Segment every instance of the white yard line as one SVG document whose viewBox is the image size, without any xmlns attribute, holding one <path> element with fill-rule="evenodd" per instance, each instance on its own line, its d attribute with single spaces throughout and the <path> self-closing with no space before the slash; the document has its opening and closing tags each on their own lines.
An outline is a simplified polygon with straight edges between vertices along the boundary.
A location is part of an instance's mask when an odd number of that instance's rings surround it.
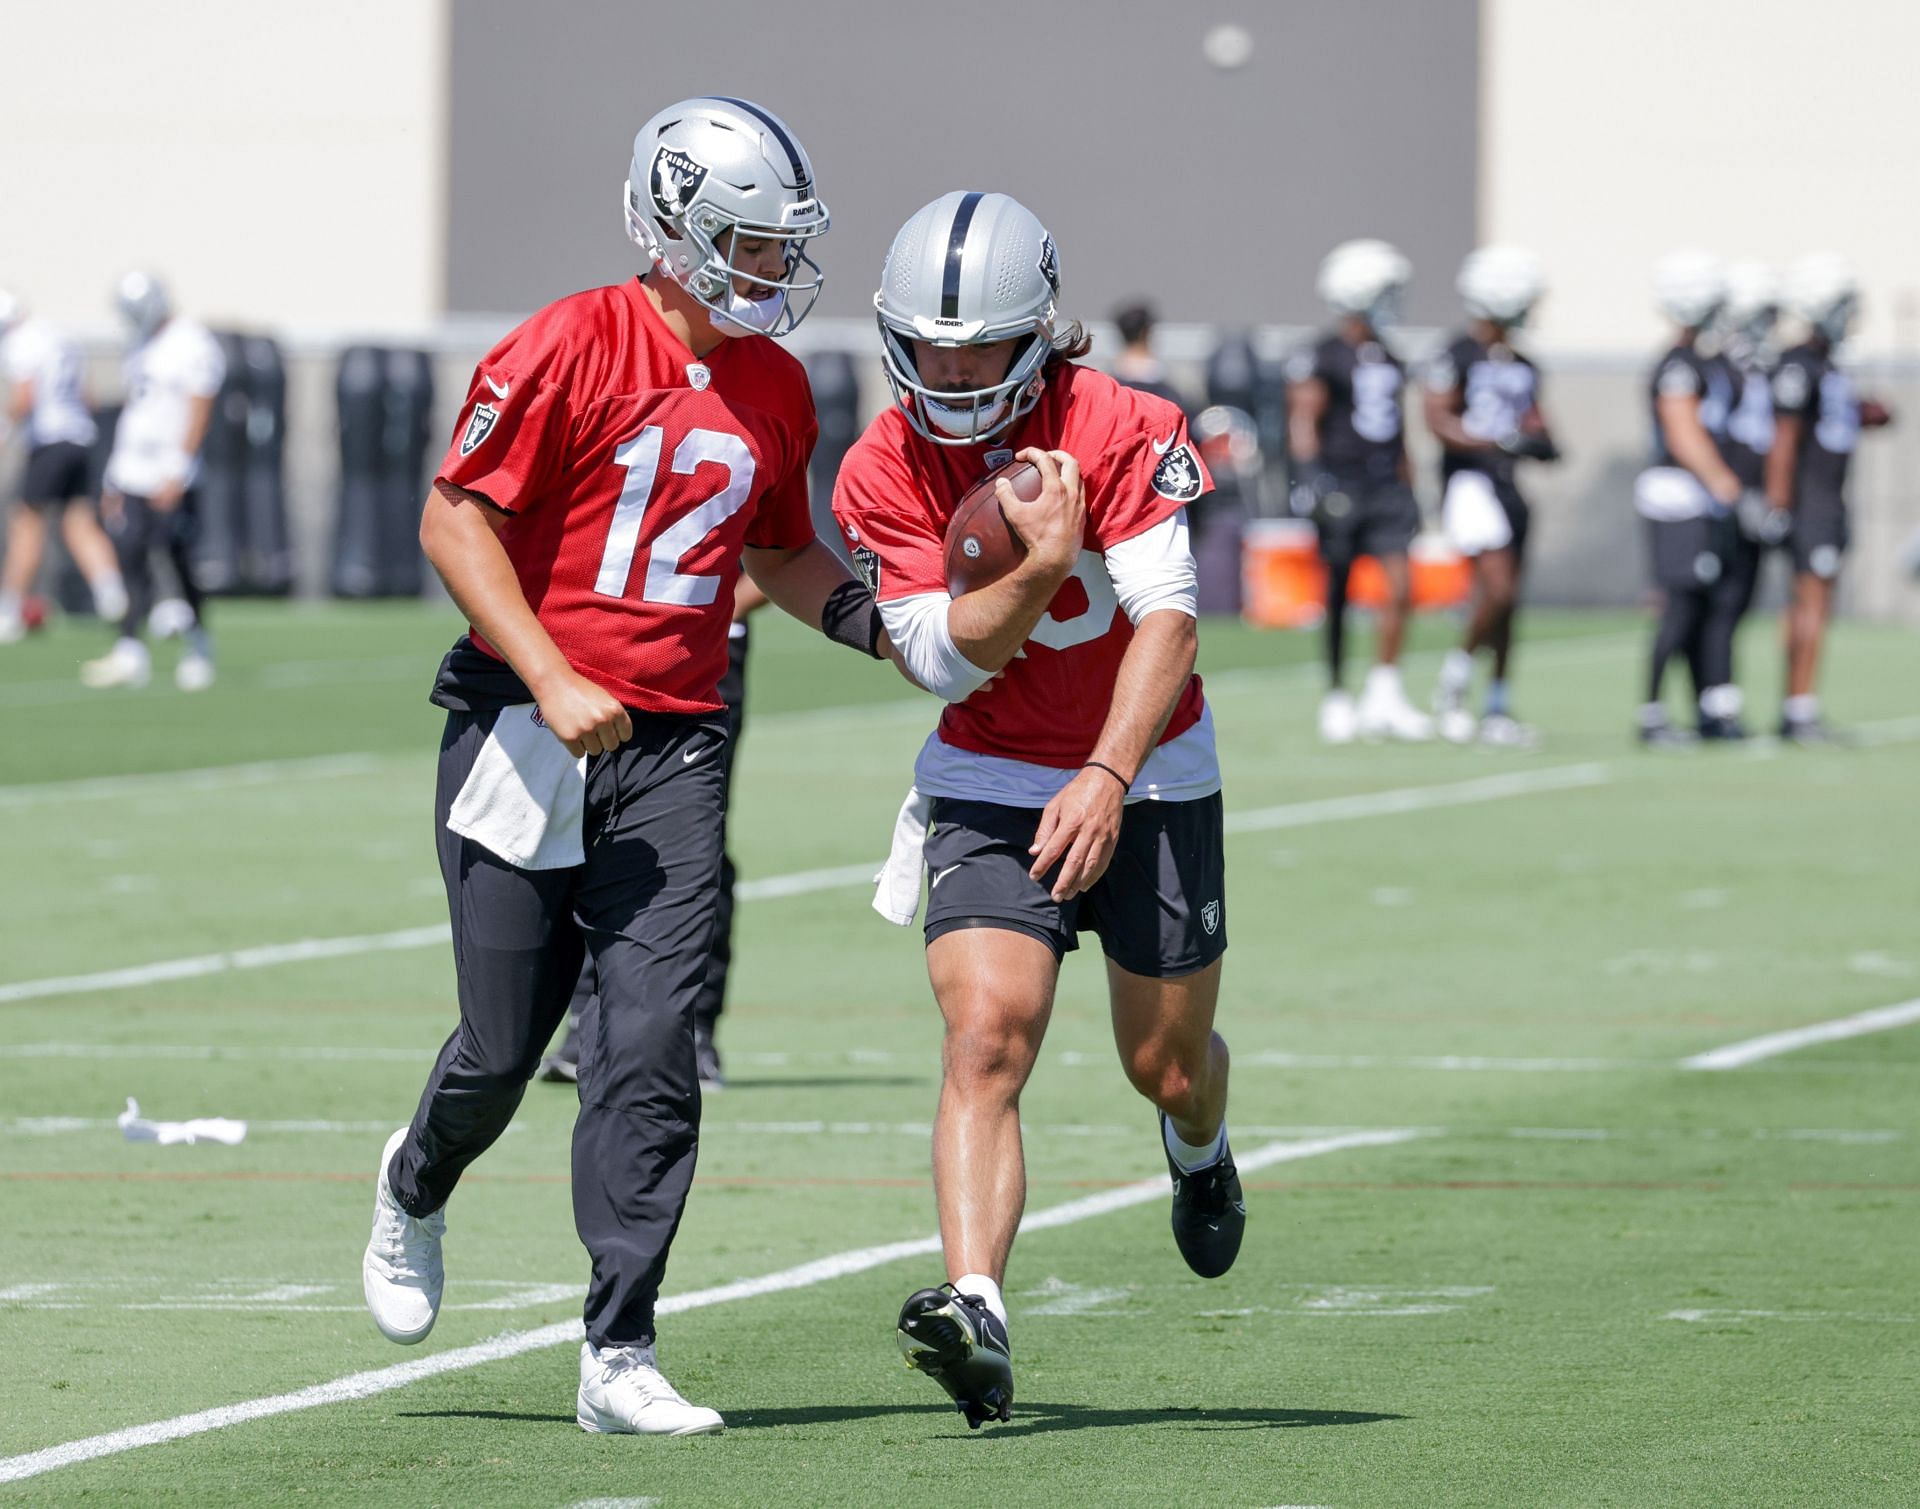
<svg viewBox="0 0 1920 1509">
<path fill-rule="evenodd" d="M 370 753 L 339 754 L 159 772 L 97 777 L 0 787 L 0 810 L 79 800 L 91 800 L 177 791 L 226 791 L 239 787 L 276 784 L 291 781 L 361 776 L 376 772 L 384 762 L 381 757 Z"/>
<path fill-rule="evenodd" d="M 1729 1070 L 1811 1046 L 1889 1030 L 1920 1022 L 1920 998 L 1914 999 L 1795 1029 L 1774 1032 L 1688 1057 L 1679 1063 L 1683 1069 L 1713 1071 Z"/>
<path fill-rule="evenodd" d="M 1228 833 L 1260 832 L 1482 803 L 1523 795 L 1603 785 L 1611 778 L 1607 765 L 1596 762 L 1521 770 L 1444 784 L 1354 794 L 1233 812 L 1224 819 Z"/>
<path fill-rule="evenodd" d="M 197 1412 L 0 1459 L 0 1483 L 19 1481 L 83 1462 L 278 1415 L 374 1396 L 429 1378 L 580 1340 L 582 1324 L 572 1320 L 490 1339 L 405 1363 L 346 1376 L 299 1390 Z M 799 1289 L 864 1272 L 905 1258 L 931 1256 L 941 1250 L 937 1235 L 845 1251 L 773 1273 L 662 1299 L 656 1313 L 663 1316 Z M 1057 1228 L 1135 1205 L 1168 1198 L 1169 1180 L 1161 1176 L 1028 1214 L 1019 1228 L 1024 1233 Z M 1401 1144 L 1421 1135 L 1413 1129 L 1381 1129 L 1307 1141 L 1269 1143 L 1236 1160 L 1242 1172 L 1352 1149 Z"/>
</svg>

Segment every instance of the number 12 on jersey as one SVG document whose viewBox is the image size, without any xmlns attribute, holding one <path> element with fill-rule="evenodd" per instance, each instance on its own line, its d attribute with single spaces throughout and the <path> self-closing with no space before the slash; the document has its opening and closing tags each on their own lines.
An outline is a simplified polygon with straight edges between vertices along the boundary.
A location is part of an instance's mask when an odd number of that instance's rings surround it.
<svg viewBox="0 0 1920 1509">
<path fill-rule="evenodd" d="M 705 605 L 716 600 L 720 576 L 681 573 L 678 568 L 682 559 L 748 502 L 756 461 L 743 438 L 735 434 L 696 428 L 690 431 L 672 453 L 670 474 L 691 477 L 703 463 L 713 463 L 725 469 L 725 484 L 679 518 L 659 530 L 652 540 L 642 597 L 644 601 L 687 606 Z M 648 508 L 658 484 L 665 431 L 660 425 L 647 425 L 615 451 L 614 461 L 627 474 L 614 512 L 594 588 L 597 594 L 624 598 Z"/>
</svg>

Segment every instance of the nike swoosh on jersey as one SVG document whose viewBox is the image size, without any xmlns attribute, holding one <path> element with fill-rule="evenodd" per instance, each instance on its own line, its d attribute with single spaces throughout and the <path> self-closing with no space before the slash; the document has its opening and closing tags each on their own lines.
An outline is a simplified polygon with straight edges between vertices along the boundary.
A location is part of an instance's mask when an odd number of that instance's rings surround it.
<svg viewBox="0 0 1920 1509">
<path fill-rule="evenodd" d="M 1169 433 L 1168 437 L 1163 441 L 1152 442 L 1152 450 L 1159 455 L 1164 455 L 1171 447 L 1178 430 Z"/>
<path fill-rule="evenodd" d="M 497 382 L 489 375 L 483 374 L 484 381 L 497 399 L 504 400 L 509 396 L 511 385 L 510 381 L 504 384 Z"/>
</svg>

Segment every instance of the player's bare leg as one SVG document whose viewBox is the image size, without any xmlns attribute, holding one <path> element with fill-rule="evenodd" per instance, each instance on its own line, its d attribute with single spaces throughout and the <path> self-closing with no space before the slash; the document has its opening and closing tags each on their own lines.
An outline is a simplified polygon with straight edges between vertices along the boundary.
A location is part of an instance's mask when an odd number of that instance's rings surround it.
<svg viewBox="0 0 1920 1509">
<path fill-rule="evenodd" d="M 1782 736 L 1804 743 L 1823 742 L 1829 737 L 1820 718 L 1815 690 L 1826 625 L 1831 611 L 1833 582 L 1810 572 L 1796 573 L 1786 614 L 1787 662 L 1786 692 L 1781 729 Z"/>
<path fill-rule="evenodd" d="M 928 946 L 929 972 L 946 1022 L 942 1088 L 933 1134 L 936 1198 L 949 1283 L 941 1289 L 921 1289 L 908 1298 L 899 1318 L 898 1340 L 908 1364 L 936 1379 L 954 1400 L 971 1428 L 1011 1415 L 1013 1380 L 1002 1279 L 1026 1195 L 1018 1104 L 1050 1016 L 1058 965 L 1052 950 L 1031 936 L 995 928 L 966 928 L 937 937 Z"/>
<path fill-rule="evenodd" d="M 1370 670 L 1359 706 L 1359 732 L 1368 739 L 1424 740 L 1433 736 L 1432 720 L 1414 708 L 1406 695 L 1398 665 L 1411 604 L 1411 577 L 1409 559 L 1402 551 L 1378 557 L 1388 585 L 1387 598 L 1378 613 L 1375 665 Z"/>
<path fill-rule="evenodd" d="M 37 577 L 43 557 L 47 530 L 45 521 L 39 510 L 19 503 L 8 516 L 4 567 L 0 567 L 0 643 L 18 639 L 25 633 L 21 605 Z"/>
<path fill-rule="evenodd" d="M 1000 1283 L 1025 1201 L 1025 1180 L 1018 1100 L 1035 1062 L 1051 1009 L 1059 965 L 1051 950 L 1032 936 L 994 928 L 968 928 L 937 937 L 927 948 L 930 977 L 946 1023 L 942 1086 L 933 1132 L 933 1162 L 939 1220 L 949 1279 L 982 1274 Z"/>
<path fill-rule="evenodd" d="M 1116 1045 L 1130 1082 L 1161 1112 L 1161 1133 L 1173 1183 L 1172 1229 L 1181 1255 L 1196 1274 L 1211 1278 L 1227 1272 L 1236 1257 L 1244 1231 L 1245 1207 L 1225 1128 L 1230 1053 L 1224 1041 L 1212 1028 L 1222 965 L 1219 958 L 1202 970 L 1180 977 L 1157 978 L 1134 975 L 1108 960 L 1109 989 Z"/>
<path fill-rule="evenodd" d="M 92 505 L 84 499 L 70 500 L 63 510 L 61 524 L 63 540 L 76 565 L 94 593 L 96 610 L 103 619 L 116 619 L 125 612 L 125 592 L 115 548 L 100 523 Z"/>
</svg>

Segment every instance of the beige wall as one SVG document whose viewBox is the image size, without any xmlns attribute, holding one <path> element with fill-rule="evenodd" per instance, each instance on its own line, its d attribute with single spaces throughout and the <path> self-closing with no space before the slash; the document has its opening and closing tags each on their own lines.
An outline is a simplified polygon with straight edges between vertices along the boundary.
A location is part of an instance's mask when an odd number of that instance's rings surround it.
<svg viewBox="0 0 1920 1509">
<path fill-rule="evenodd" d="M 1862 274 L 1867 306 L 1858 335 L 1862 351 L 1912 353 L 1920 349 L 1920 196 L 1913 179 L 1920 156 L 1920 5 L 1907 0 L 1482 0 L 1481 231 L 1490 238 L 1523 242 L 1539 251 L 1554 285 L 1538 326 L 1540 344 L 1565 350 L 1644 350 L 1658 338 L 1659 324 L 1649 305 L 1650 264 L 1662 253 L 1684 244 L 1781 261 L 1811 250 L 1836 249 L 1852 257 Z"/>
<path fill-rule="evenodd" d="M 0 281 L 42 314 L 83 328 L 105 329 L 110 283 L 127 266 L 150 265 L 172 281 L 181 307 L 218 323 L 343 329 L 417 325 L 436 318 L 442 308 L 447 0 L 331 0 L 323 5 L 214 0 L 159 6 L 130 0 L 62 0 L 6 7 L 0 104 Z"/>
</svg>

